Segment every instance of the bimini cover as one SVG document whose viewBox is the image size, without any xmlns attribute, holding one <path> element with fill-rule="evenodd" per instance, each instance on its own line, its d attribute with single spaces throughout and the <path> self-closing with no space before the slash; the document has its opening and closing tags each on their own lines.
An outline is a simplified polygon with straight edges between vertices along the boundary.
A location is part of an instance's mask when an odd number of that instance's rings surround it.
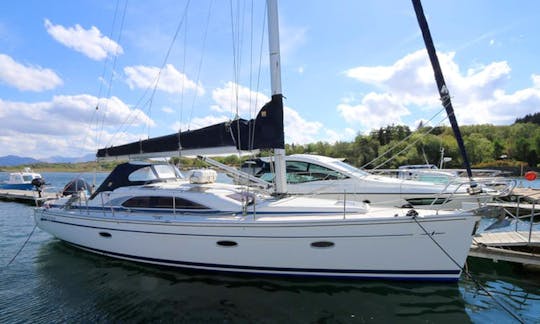
<svg viewBox="0 0 540 324">
<path fill-rule="evenodd" d="M 121 187 L 130 186 L 141 185 L 147 182 L 147 180 L 130 180 L 129 175 L 138 170 L 147 167 L 151 167 L 152 163 L 138 162 L 128 162 L 117 165 L 116 167 L 109 175 L 92 195 L 89 199 L 92 199 L 97 196 L 98 193 L 106 191 L 112 191 L 117 188 Z"/>
</svg>

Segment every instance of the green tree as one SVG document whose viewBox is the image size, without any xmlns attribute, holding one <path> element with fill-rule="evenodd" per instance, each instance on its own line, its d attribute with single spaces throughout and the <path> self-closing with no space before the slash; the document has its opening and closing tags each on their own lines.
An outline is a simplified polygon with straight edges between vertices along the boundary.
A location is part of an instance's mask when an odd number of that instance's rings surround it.
<svg viewBox="0 0 540 324">
<path fill-rule="evenodd" d="M 481 134 L 477 133 L 474 133 L 464 138 L 465 147 L 471 164 L 474 164 L 484 162 L 492 158 L 493 154 L 493 146 L 491 142 Z"/>
</svg>

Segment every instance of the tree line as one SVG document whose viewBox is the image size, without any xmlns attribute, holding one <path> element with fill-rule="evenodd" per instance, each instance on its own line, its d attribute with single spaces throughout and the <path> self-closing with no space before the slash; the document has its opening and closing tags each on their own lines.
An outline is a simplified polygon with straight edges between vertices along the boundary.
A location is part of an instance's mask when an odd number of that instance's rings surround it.
<svg viewBox="0 0 540 324">
<path fill-rule="evenodd" d="M 401 165 L 412 164 L 424 164 L 429 163 L 438 165 L 444 151 L 444 157 L 450 157 L 451 161 L 444 164 L 446 168 L 462 168 L 463 160 L 459 152 L 458 146 L 451 128 L 446 126 L 433 127 L 420 125 L 417 130 L 411 131 L 408 126 L 396 125 L 390 125 L 373 131 L 366 135 L 358 134 L 352 142 L 338 142 L 334 144 L 320 142 L 303 145 L 287 145 L 287 154 L 304 153 L 314 153 L 328 156 L 344 158 L 354 165 L 368 168 L 395 168 Z M 506 164 L 502 161 L 512 161 L 523 162 L 532 167 L 537 167 L 540 162 L 540 125 L 533 123 L 516 123 L 510 126 L 478 125 L 464 126 L 460 127 L 469 160 L 474 167 L 483 167 L 487 165 Z"/>
<path fill-rule="evenodd" d="M 405 165 L 430 163 L 438 166 L 443 152 L 445 157 L 450 157 L 451 161 L 445 163 L 444 168 L 463 168 L 463 160 L 460 154 L 456 140 L 450 127 L 444 126 L 433 127 L 420 125 L 416 130 L 412 131 L 408 126 L 398 125 L 390 125 L 372 131 L 368 134 L 358 134 L 353 141 L 343 141 L 331 143 L 321 141 L 302 145 L 294 144 L 286 144 L 286 154 L 316 154 L 344 159 L 351 164 L 368 169 L 377 168 L 389 169 Z M 518 122 L 510 126 L 474 125 L 460 127 L 469 159 L 473 167 L 479 168 L 527 165 L 531 167 L 539 167 L 540 161 L 540 124 L 529 122 Z M 228 165 L 240 165 L 242 161 L 248 158 L 232 155 L 215 159 Z M 187 168 L 204 166 L 204 162 L 182 158 L 174 161 Z M 273 152 L 261 152 L 260 156 L 268 156 Z"/>
</svg>

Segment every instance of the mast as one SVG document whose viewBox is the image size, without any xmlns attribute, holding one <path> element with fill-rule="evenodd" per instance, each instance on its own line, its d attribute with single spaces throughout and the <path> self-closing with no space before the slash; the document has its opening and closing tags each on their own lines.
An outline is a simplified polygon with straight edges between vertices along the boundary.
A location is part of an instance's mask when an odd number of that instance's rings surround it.
<svg viewBox="0 0 540 324">
<path fill-rule="evenodd" d="M 442 104 L 446 111 L 458 145 L 461 154 L 463 158 L 463 163 L 470 181 L 473 182 L 470 164 L 463 140 L 454 112 L 450 97 L 449 92 L 444 79 L 433 42 L 420 0 L 412 0 L 412 1 L 419 25 L 421 29 L 426 48 L 430 59 Z"/>
<path fill-rule="evenodd" d="M 283 112 L 283 104 L 281 84 L 280 46 L 279 43 L 279 22 L 278 15 L 277 0 L 267 0 L 269 43 L 269 49 L 271 78 L 272 100 L 279 110 Z M 274 148 L 275 164 L 275 192 L 277 195 L 286 193 L 287 189 L 286 174 L 285 151 L 284 145 L 279 148 Z"/>
</svg>

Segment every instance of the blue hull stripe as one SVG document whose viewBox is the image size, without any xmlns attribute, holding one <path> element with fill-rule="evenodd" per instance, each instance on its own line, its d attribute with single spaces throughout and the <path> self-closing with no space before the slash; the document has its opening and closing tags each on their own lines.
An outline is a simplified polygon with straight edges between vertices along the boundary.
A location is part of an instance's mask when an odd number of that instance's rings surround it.
<svg viewBox="0 0 540 324">
<path fill-rule="evenodd" d="M 415 279 L 450 280 L 456 280 L 455 276 L 460 274 L 460 270 L 375 270 L 327 269 L 305 268 L 290 268 L 268 267 L 246 266 L 190 262 L 144 257 L 112 252 L 92 248 L 68 242 L 68 244 L 90 251 L 115 257 L 133 260 L 146 263 L 156 263 L 169 265 L 178 267 L 193 268 L 201 267 L 227 271 L 256 271 L 280 273 L 286 274 L 290 272 L 302 273 L 316 275 L 327 274 L 331 276 L 348 275 L 355 275 L 361 277 L 367 276 L 382 275 L 388 278 L 402 279 L 399 275 L 412 275 L 427 276 Z M 437 278 L 429 277 L 429 275 L 447 275 L 450 277 L 444 278 Z"/>
</svg>

